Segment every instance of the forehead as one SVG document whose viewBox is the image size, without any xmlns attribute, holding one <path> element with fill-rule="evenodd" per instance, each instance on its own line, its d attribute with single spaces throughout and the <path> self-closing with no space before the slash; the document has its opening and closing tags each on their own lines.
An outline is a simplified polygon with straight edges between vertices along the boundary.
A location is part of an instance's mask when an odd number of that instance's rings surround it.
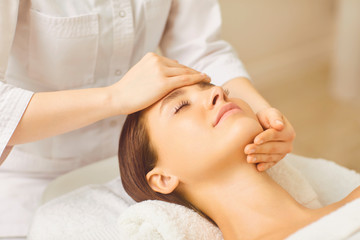
<svg viewBox="0 0 360 240">
<path fill-rule="evenodd" d="M 159 102 L 161 102 L 170 96 L 171 96 L 175 93 L 177 95 L 176 93 L 180 91 L 186 91 L 187 89 L 196 88 L 201 90 L 208 89 L 215 86 L 214 84 L 207 82 L 201 82 L 191 85 L 185 86 L 175 89 L 167 94 L 167 95 L 162 98 Z"/>
<path fill-rule="evenodd" d="M 188 89 L 195 88 L 201 90 L 208 89 L 215 86 L 214 84 L 207 82 L 201 82 L 191 85 L 185 86 L 175 89 L 174 90 L 170 92 L 159 101 L 160 102 L 168 98 L 168 97 L 173 95 L 173 94 L 177 95 L 178 92 L 186 91 Z"/>
<path fill-rule="evenodd" d="M 176 89 L 170 92 L 165 96 L 155 103 L 147 108 L 143 110 L 144 115 L 147 115 L 148 112 L 152 112 L 155 109 L 160 109 L 160 107 L 164 105 L 174 99 L 183 94 L 190 89 L 195 88 L 201 90 L 203 90 L 211 88 L 215 86 L 214 84 L 207 82 L 200 82 L 193 85 L 186 86 L 179 88 Z"/>
<path fill-rule="evenodd" d="M 185 94 L 186 90 L 187 89 L 196 87 L 199 89 L 207 89 L 212 87 L 215 85 L 205 82 L 201 82 L 194 85 L 188 86 L 173 90 L 173 91 L 168 94 L 162 99 L 160 100 L 161 104 L 160 108 L 161 108 L 167 103 L 181 95 Z"/>
</svg>

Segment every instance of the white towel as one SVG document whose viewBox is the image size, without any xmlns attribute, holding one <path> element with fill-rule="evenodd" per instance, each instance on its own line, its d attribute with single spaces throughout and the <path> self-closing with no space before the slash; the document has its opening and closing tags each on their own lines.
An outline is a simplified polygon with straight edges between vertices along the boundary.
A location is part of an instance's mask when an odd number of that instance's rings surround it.
<svg viewBox="0 0 360 240">
<path fill-rule="evenodd" d="M 104 240 L 159 239 L 220 239 L 220 231 L 203 218 L 191 210 L 184 207 L 163 202 L 151 201 L 136 204 L 130 207 L 126 207 L 133 204 L 123 190 L 119 178 L 103 185 L 91 185 L 75 191 L 49 202 L 37 211 L 30 231 L 29 240 L 98 240 Z M 313 208 L 321 207 L 321 203 L 328 204 L 342 198 L 353 190 L 356 186 L 360 185 L 360 174 L 340 166 L 329 161 L 307 158 L 291 154 L 267 172 L 298 201 L 308 207 Z"/>
<path fill-rule="evenodd" d="M 356 199 L 326 216 L 313 223 L 289 236 L 286 240 L 317 240 L 321 239 L 332 240 L 340 240 L 344 239 L 351 240 L 360 240 L 360 199 Z"/>
<path fill-rule="evenodd" d="M 313 208 L 313 209 L 322 207 L 323 205 L 320 203 L 318 194 L 315 191 L 313 187 L 300 171 L 291 164 L 290 159 L 298 159 L 296 155 L 291 155 L 281 161 L 267 171 L 271 178 L 281 186 L 298 202 L 303 205 L 309 208 Z"/>
<path fill-rule="evenodd" d="M 27 239 L 30 240 L 123 240 L 128 239 L 119 237 L 120 233 L 116 223 L 119 215 L 125 211 L 130 205 L 136 203 L 124 191 L 120 179 L 118 178 L 105 184 L 99 185 L 94 184 L 86 186 L 62 196 L 54 199 L 48 202 L 38 209 L 33 219 Z"/>
<path fill-rule="evenodd" d="M 331 161 L 323 159 L 315 159 L 294 155 L 292 154 L 286 158 L 286 161 L 292 166 L 301 172 L 302 176 L 306 178 L 313 188 L 317 194 L 319 200 L 323 206 L 325 206 L 338 201 L 346 197 L 355 188 L 360 185 L 360 174 L 353 170 L 348 169 L 337 164 Z"/>
<path fill-rule="evenodd" d="M 158 239 L 181 240 L 187 239 L 202 240 L 219 240 L 223 239 L 221 231 L 215 226 L 204 218 L 194 211 L 180 205 L 154 200 L 149 200 L 136 204 L 131 207 L 119 218 L 118 223 L 121 235 L 121 239 L 138 240 L 151 240 Z"/>
</svg>

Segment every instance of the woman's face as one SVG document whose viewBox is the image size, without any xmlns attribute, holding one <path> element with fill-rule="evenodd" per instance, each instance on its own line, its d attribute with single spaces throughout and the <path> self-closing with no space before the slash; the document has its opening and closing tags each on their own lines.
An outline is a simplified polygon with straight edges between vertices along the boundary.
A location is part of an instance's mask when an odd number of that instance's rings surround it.
<svg viewBox="0 0 360 240">
<path fill-rule="evenodd" d="M 222 88 L 208 83 L 200 83 L 195 85 L 183 87 L 175 90 L 146 110 L 144 117 L 151 142 L 158 156 L 157 166 L 178 177 L 180 181 L 190 183 L 193 181 L 200 181 L 217 173 L 223 168 L 229 166 L 231 161 L 245 161 L 244 148 L 247 144 L 252 142 L 255 136 L 263 130 L 256 117 L 249 105 L 240 99 L 229 99 Z"/>
</svg>

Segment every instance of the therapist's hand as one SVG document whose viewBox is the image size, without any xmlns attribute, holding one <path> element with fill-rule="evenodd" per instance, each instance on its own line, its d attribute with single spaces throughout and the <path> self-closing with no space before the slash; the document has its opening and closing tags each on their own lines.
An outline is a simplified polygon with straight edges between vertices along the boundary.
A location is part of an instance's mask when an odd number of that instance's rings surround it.
<svg viewBox="0 0 360 240">
<path fill-rule="evenodd" d="M 291 152 L 293 148 L 293 142 L 295 138 L 295 133 L 294 129 L 290 123 L 282 113 L 278 110 L 274 108 L 267 108 L 263 110 L 258 112 L 257 116 L 260 122 L 264 129 L 264 131 L 255 137 L 254 142 L 255 143 L 249 144 L 245 147 L 245 154 L 247 154 L 247 162 L 252 163 L 256 163 L 258 171 L 264 171 L 268 169 L 274 165 L 279 161 L 286 156 L 286 154 Z"/>
<path fill-rule="evenodd" d="M 154 53 L 148 53 L 135 65 L 127 72 L 121 80 L 109 87 L 111 90 L 114 106 L 118 114 L 129 114 L 143 109 L 151 105 L 166 95 L 173 90 L 187 85 L 191 85 L 201 81 L 205 81 L 210 82 L 210 79 L 207 75 L 180 64 L 176 61 L 158 55 Z"/>
</svg>

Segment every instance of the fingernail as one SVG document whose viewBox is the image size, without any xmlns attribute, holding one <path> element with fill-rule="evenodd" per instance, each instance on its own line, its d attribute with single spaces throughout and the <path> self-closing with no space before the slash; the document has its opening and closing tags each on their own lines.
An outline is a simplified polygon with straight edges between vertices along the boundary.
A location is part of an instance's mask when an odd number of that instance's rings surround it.
<svg viewBox="0 0 360 240">
<path fill-rule="evenodd" d="M 252 163 L 255 163 L 256 161 L 256 157 L 254 157 L 250 159 L 251 164 Z"/>
<path fill-rule="evenodd" d="M 259 145 L 263 143 L 264 141 L 263 140 L 260 140 L 256 142 L 258 143 L 256 144 L 260 144 Z"/>
<path fill-rule="evenodd" d="M 275 122 L 279 125 L 283 125 L 283 122 L 280 120 L 276 120 Z"/>
<path fill-rule="evenodd" d="M 250 154 L 255 153 L 255 149 L 250 149 L 248 152 L 248 154 Z"/>
</svg>

